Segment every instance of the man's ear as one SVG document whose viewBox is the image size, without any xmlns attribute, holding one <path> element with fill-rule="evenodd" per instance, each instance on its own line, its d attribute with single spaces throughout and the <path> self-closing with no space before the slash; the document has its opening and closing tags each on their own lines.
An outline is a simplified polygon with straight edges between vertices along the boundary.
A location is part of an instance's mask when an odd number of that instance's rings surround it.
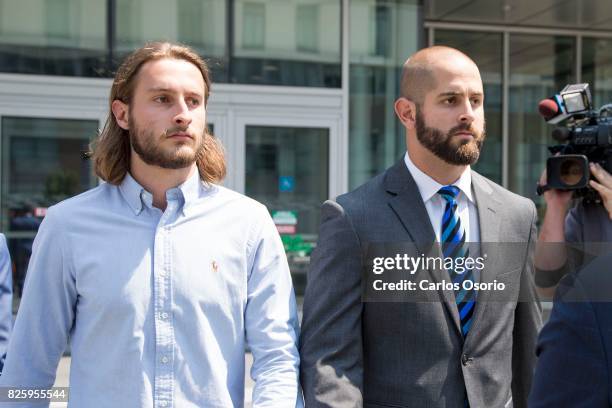
<svg viewBox="0 0 612 408">
<path fill-rule="evenodd" d="M 111 107 L 112 113 L 114 116 L 118 125 L 125 130 L 129 130 L 129 106 L 123 102 L 117 99 L 112 102 Z"/>
<path fill-rule="evenodd" d="M 411 130 L 416 128 L 416 104 L 412 101 L 404 97 L 399 97 L 395 102 L 394 106 L 396 114 L 401 122 L 406 128 Z"/>
</svg>

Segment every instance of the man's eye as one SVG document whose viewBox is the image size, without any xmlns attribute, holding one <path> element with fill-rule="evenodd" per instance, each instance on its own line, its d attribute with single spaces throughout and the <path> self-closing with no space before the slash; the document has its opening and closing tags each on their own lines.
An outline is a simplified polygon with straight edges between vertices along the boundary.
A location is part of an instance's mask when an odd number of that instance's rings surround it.
<svg viewBox="0 0 612 408">
<path fill-rule="evenodd" d="M 169 98 L 166 96 L 158 96 L 154 98 L 154 101 L 161 103 L 165 103 L 169 102 Z"/>
<path fill-rule="evenodd" d="M 445 105 L 446 104 L 452 105 L 453 104 L 456 102 L 456 97 L 450 97 L 444 100 Z"/>
<path fill-rule="evenodd" d="M 472 100 L 472 104 L 475 105 L 479 105 L 483 102 L 478 98 L 473 98 Z"/>
<path fill-rule="evenodd" d="M 200 104 L 200 100 L 197 98 L 191 98 L 190 97 L 189 102 L 192 106 L 199 106 Z"/>
</svg>

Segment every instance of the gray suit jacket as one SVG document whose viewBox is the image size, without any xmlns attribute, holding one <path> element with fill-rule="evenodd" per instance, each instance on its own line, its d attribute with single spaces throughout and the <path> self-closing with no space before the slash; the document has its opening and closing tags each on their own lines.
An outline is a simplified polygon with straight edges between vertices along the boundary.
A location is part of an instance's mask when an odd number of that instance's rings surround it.
<svg viewBox="0 0 612 408">
<path fill-rule="evenodd" d="M 466 338 L 461 335 L 458 313 L 453 291 L 433 291 L 428 302 L 362 302 L 362 269 L 365 261 L 364 248 L 371 243 L 412 242 L 425 254 L 436 239 L 425 207 L 414 180 L 402 160 L 394 166 L 355 190 L 323 204 L 318 246 L 313 253 L 304 302 L 301 344 L 301 381 L 307 407 L 463 407 L 466 389 L 471 407 L 525 407 L 534 369 L 536 336 L 541 326 L 541 311 L 532 280 L 533 242 L 536 238 L 535 226 L 536 212 L 532 202 L 514 194 L 473 172 L 472 186 L 478 210 L 481 246 L 494 242 L 523 242 L 524 252 L 497 250 L 492 246 L 480 280 L 504 282 L 512 299 L 500 301 L 489 291 L 479 293 L 471 328 Z"/>
</svg>

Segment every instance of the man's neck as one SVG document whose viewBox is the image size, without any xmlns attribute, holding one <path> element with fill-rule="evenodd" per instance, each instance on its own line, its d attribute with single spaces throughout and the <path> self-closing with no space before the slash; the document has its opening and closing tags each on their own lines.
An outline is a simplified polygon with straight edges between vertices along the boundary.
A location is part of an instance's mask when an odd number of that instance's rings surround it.
<svg viewBox="0 0 612 408">
<path fill-rule="evenodd" d="M 130 169 L 130 174 L 142 187 L 153 195 L 153 206 L 164 211 L 167 205 L 166 191 L 176 187 L 184 183 L 194 172 L 198 171 L 197 167 L 195 163 L 191 166 L 185 168 L 175 169 L 167 169 L 156 166 L 149 165 L 143 162 L 136 154 L 132 153 L 132 157 Z"/>
<path fill-rule="evenodd" d="M 449 185 L 457 181 L 461 176 L 468 166 L 466 165 L 453 165 L 446 162 L 438 157 L 419 143 L 418 141 L 409 139 L 407 146 L 410 159 L 417 168 L 442 185 Z"/>
</svg>

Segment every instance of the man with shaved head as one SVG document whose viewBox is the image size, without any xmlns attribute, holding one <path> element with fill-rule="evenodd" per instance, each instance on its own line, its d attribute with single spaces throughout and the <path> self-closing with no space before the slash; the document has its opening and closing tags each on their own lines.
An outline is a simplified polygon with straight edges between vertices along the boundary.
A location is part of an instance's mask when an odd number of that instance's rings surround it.
<svg viewBox="0 0 612 408">
<path fill-rule="evenodd" d="M 478 160 L 485 137 L 482 81 L 476 64 L 462 52 L 448 47 L 435 46 L 421 50 L 407 60 L 402 71 L 400 95 L 395 104 L 396 115 L 405 128 L 406 152 L 398 163 L 355 190 L 323 204 L 318 246 L 312 256 L 305 297 L 301 349 L 301 380 L 307 407 L 525 407 L 533 374 L 535 342 L 541 323 L 541 312 L 531 276 L 536 214 L 534 203 L 507 190 L 473 171 L 470 166 Z"/>
</svg>

